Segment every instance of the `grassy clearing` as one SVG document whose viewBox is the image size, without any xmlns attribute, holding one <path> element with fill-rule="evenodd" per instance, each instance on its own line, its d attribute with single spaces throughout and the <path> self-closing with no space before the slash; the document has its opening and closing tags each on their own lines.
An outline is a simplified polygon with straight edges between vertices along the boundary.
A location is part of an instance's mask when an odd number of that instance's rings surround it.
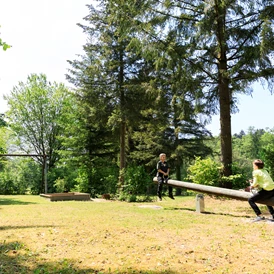
<svg viewBox="0 0 274 274">
<path fill-rule="evenodd" d="M 138 273 L 147 274 L 180 273 L 243 273 L 270 274 L 274 273 L 274 247 L 273 243 L 274 223 L 267 222 L 257 223 L 250 223 L 254 215 L 247 202 L 232 200 L 221 200 L 205 196 L 205 205 L 206 213 L 200 214 L 195 212 L 195 197 L 176 197 L 175 201 L 166 198 L 163 202 L 143 203 L 132 203 L 99 200 L 88 202 L 73 201 L 61 202 L 51 202 L 38 196 L 0 196 L 0 273 L 70 273 Z M 267 215 L 266 209 L 262 206 L 263 212 Z"/>
</svg>

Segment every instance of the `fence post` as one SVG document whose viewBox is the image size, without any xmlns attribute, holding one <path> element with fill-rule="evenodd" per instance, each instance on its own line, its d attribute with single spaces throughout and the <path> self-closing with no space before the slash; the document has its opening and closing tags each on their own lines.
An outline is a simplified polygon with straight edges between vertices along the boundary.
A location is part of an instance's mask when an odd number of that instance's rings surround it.
<svg viewBox="0 0 274 274">
<path fill-rule="evenodd" d="M 202 194 L 197 194 L 196 197 L 196 212 L 201 213 L 205 212 L 204 211 L 204 195 Z"/>
</svg>

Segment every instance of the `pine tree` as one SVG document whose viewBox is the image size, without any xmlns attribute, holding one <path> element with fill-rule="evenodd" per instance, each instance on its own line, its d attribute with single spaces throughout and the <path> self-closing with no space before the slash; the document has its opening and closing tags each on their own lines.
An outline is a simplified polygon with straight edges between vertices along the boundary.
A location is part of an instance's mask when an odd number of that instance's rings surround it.
<svg viewBox="0 0 274 274">
<path fill-rule="evenodd" d="M 191 67 L 193 72 L 192 77 L 199 82 L 202 89 L 204 100 L 210 113 L 214 114 L 220 111 L 221 145 L 222 162 L 224 167 L 223 174 L 228 177 L 231 173 L 232 155 L 231 122 L 230 114 L 237 110 L 237 93 L 251 93 L 250 85 L 256 81 L 263 80 L 268 82 L 270 90 L 272 92 L 274 71 L 271 56 L 273 52 L 273 4 L 269 1 L 226 1 L 222 0 L 210 1 L 191 0 L 181 1 L 175 1 L 169 0 L 160 2 L 152 0 L 142 2 L 144 8 L 142 12 L 147 12 L 135 20 L 141 32 L 152 40 L 163 42 L 167 42 L 169 37 L 176 37 L 166 44 L 166 50 L 177 52 L 185 65 Z M 154 62 L 161 63 L 163 54 Z"/>
<path fill-rule="evenodd" d="M 146 100 L 145 92 L 140 83 L 146 77 L 146 69 L 147 65 L 138 53 L 130 51 L 129 46 L 131 40 L 134 36 L 134 31 L 129 31 L 129 26 L 126 19 L 123 15 L 127 8 L 126 2 L 120 1 L 101 1 L 97 8 L 89 5 L 89 15 L 85 18 L 89 26 L 79 25 L 89 37 L 88 43 L 84 46 L 85 54 L 80 61 L 76 60 L 68 62 L 73 66 L 67 79 L 74 84 L 77 89 L 76 93 L 85 108 L 82 113 L 86 116 L 91 109 L 96 114 L 94 117 L 100 128 L 104 129 L 106 133 L 112 131 L 112 137 L 108 139 L 105 143 L 109 142 L 112 148 L 110 151 L 115 158 L 119 148 L 119 167 L 120 171 L 119 186 L 122 189 L 124 181 L 124 172 L 127 162 L 127 157 L 130 140 L 130 134 L 138 121 L 141 111 L 144 107 Z M 93 122 L 86 120 L 88 125 L 93 129 Z M 84 142 L 88 142 L 87 138 Z"/>
</svg>

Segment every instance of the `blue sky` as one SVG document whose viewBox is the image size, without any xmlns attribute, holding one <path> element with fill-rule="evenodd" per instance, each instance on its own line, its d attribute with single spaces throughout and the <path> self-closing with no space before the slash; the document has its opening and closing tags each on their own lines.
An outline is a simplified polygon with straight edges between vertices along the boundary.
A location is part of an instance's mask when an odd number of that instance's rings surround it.
<svg viewBox="0 0 274 274">
<path fill-rule="evenodd" d="M 2 99 L 4 94 L 9 94 L 13 87 L 17 85 L 19 81 L 26 82 L 27 76 L 33 73 L 45 73 L 50 81 L 62 82 L 69 86 L 65 79 L 65 75 L 69 67 L 67 60 L 77 59 L 77 54 L 83 54 L 82 47 L 86 42 L 87 37 L 83 34 L 81 29 L 75 24 L 83 22 L 82 18 L 88 15 L 88 8 L 85 6 L 93 1 L 84 0 L 10 0 L 8 1 L 0 1 L 0 31 L 2 39 L 12 45 L 12 48 L 4 52 L 0 49 L 0 113 L 6 112 L 7 108 L 6 102 Z M 260 85 L 255 85 L 253 97 L 244 95 L 239 96 L 239 113 L 232 115 L 232 134 L 238 133 L 242 130 L 246 131 L 251 125 L 258 129 L 274 128 L 274 98 L 267 89 L 263 89 Z M 220 133 L 219 128 L 219 116 L 213 116 L 211 124 L 207 127 L 215 137 Z"/>
<path fill-rule="evenodd" d="M 232 129 L 232 134 L 239 133 L 242 129 L 247 133 L 249 127 L 253 127 L 256 129 L 274 129 L 274 95 L 271 95 L 269 90 L 265 87 L 257 84 L 253 88 L 254 91 L 252 95 L 253 96 L 241 95 L 238 96 L 238 106 L 239 112 L 231 115 Z M 211 131 L 214 136 L 220 135 L 220 129 L 219 116 L 213 116 L 211 124 L 207 128 Z"/>
</svg>

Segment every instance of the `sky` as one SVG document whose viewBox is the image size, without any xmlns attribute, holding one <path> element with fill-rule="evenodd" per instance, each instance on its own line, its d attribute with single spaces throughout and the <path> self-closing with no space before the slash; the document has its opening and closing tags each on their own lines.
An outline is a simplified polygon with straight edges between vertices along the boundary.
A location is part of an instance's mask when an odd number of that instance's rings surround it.
<svg viewBox="0 0 274 274">
<path fill-rule="evenodd" d="M 83 18 L 90 13 L 86 5 L 93 2 L 89 0 L 15 0 L 4 1 L 0 0 L 0 38 L 13 47 L 6 51 L 0 50 L 0 114 L 7 110 L 7 105 L 3 98 L 3 94 L 9 94 L 13 87 L 17 85 L 19 81 L 25 82 L 30 74 L 34 73 L 38 74 L 42 73 L 46 74 L 49 81 L 61 82 L 67 84 L 65 75 L 70 67 L 66 60 L 78 59 L 76 54 L 83 54 L 83 46 L 86 42 L 86 37 L 81 28 L 75 24 L 84 22 Z"/>
<path fill-rule="evenodd" d="M 19 81 L 25 82 L 28 76 L 33 73 L 38 74 L 42 73 L 46 74 L 49 81 L 61 82 L 71 86 L 65 79 L 65 75 L 70 67 L 66 60 L 71 60 L 78 59 L 77 54 L 83 54 L 82 46 L 86 43 L 87 37 L 76 24 L 79 23 L 84 23 L 83 18 L 88 15 L 88 8 L 85 6 L 94 2 L 90 0 L 14 0 L 0 1 L 0 2 L 0 37 L 13 47 L 6 51 L 0 50 L 0 113 L 4 113 L 8 108 L 6 101 L 3 99 L 3 95 L 8 95 L 14 86 L 18 85 Z M 274 98 L 266 88 L 265 89 L 257 83 L 254 87 L 254 92 L 252 96 L 242 95 L 238 97 L 239 105 L 238 103 L 239 112 L 232 115 L 232 134 L 238 133 L 243 129 L 246 133 L 248 128 L 252 126 L 256 129 L 261 129 L 274 128 Z M 219 115 L 212 117 L 212 123 L 207 126 L 214 136 L 220 135 Z"/>
<path fill-rule="evenodd" d="M 236 134 L 243 130 L 246 134 L 249 128 L 253 127 L 256 129 L 274 129 L 274 93 L 272 96 L 269 90 L 261 85 L 256 83 L 253 87 L 253 92 L 252 96 L 248 95 L 238 95 L 238 107 L 239 111 L 235 114 L 231 114 L 231 122 L 232 134 Z M 218 136 L 220 133 L 220 128 L 219 115 L 217 115 L 212 117 L 212 123 L 206 127 L 211 131 L 214 136 Z"/>
</svg>

